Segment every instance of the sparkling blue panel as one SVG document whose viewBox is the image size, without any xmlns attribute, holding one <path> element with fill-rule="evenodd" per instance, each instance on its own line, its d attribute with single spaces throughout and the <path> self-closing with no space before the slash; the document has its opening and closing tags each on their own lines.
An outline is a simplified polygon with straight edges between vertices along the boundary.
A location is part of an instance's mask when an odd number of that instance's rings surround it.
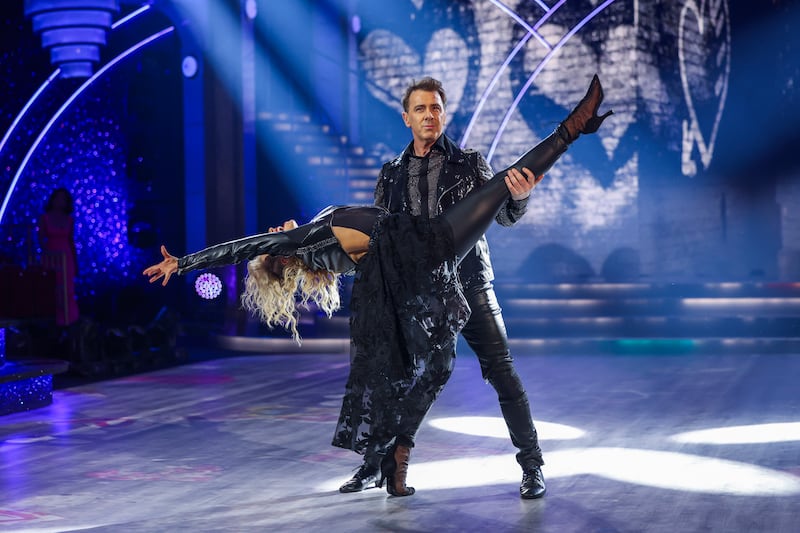
<svg viewBox="0 0 800 533">
<path fill-rule="evenodd" d="M 53 380 L 52 375 L 44 375 L 12 382 L 8 382 L 0 384 L 0 415 L 10 414 L 11 413 L 25 411 L 48 405 L 52 402 L 52 386 Z"/>
<path fill-rule="evenodd" d="M 79 267 L 78 294 L 101 288 L 98 284 L 125 284 L 131 275 L 139 273 L 139 265 L 146 263 L 144 253 L 128 244 L 128 218 L 130 183 L 127 174 L 126 134 L 119 116 L 124 111 L 124 103 L 110 80 L 103 79 L 66 113 L 60 126 L 55 127 L 40 146 L 23 175 L 25 186 L 16 188 L 4 221 L 18 228 L 28 227 L 31 234 L 13 242 L 4 242 L 6 250 L 17 248 L 17 256 L 21 259 L 28 255 L 29 236 L 36 244 L 36 232 L 45 201 L 53 188 L 66 187 L 73 194 L 75 205 L 75 236 Z M 91 287 L 82 284 L 86 279 L 94 279 Z M 33 252 L 38 255 L 39 247 L 35 246 Z"/>
</svg>

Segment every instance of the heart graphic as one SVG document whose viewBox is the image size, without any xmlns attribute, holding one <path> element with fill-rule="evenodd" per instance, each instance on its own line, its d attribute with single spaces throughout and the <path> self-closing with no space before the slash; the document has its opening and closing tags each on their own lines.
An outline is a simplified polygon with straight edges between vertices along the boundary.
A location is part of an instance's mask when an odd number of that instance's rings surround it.
<svg viewBox="0 0 800 533">
<path fill-rule="evenodd" d="M 608 37 L 602 41 L 598 54 L 576 35 L 563 43 L 561 49 L 540 72 L 529 89 L 527 106 L 520 108 L 524 115 L 530 115 L 528 122 L 538 130 L 542 122 L 539 111 L 542 107 L 541 96 L 545 97 L 560 107 L 555 117 L 563 118 L 584 95 L 589 81 L 596 72 L 605 88 L 605 98 L 601 110 L 614 109 L 614 119 L 609 121 L 597 132 L 608 159 L 612 159 L 621 139 L 635 119 L 636 85 L 629 82 L 637 77 L 637 62 L 630 60 L 629 51 L 635 49 L 636 29 L 629 25 L 618 25 L 610 28 Z M 535 46 L 527 50 L 517 80 L 523 82 L 522 77 L 535 70 L 544 59 L 548 50 L 542 47 Z M 568 30 L 557 25 L 545 25 L 540 28 L 541 34 L 547 42 L 557 42 Z"/>
<path fill-rule="evenodd" d="M 682 170 L 685 175 L 694 176 L 697 172 L 697 165 L 692 156 L 696 145 L 703 167 L 707 169 L 711 161 L 720 121 L 724 108 L 727 93 L 730 67 L 730 24 L 727 2 L 723 0 L 700 0 L 699 6 L 695 0 L 687 0 L 681 11 L 679 22 L 679 60 L 681 81 L 689 118 L 683 121 Z"/>
<path fill-rule="evenodd" d="M 447 132 L 453 137 L 462 128 L 465 118 L 458 111 L 472 107 L 480 66 L 480 44 L 475 14 L 469 5 L 445 0 L 414 0 L 409 2 L 377 3 L 365 2 L 359 14 L 365 19 L 361 26 L 370 29 L 359 42 L 359 61 L 369 93 L 379 102 L 399 114 L 402 110 L 400 103 L 408 84 L 425 76 L 432 76 L 442 82 L 447 94 Z M 384 108 L 377 116 L 383 116 Z"/>
<path fill-rule="evenodd" d="M 366 76 L 368 90 L 374 97 L 398 112 L 402 112 L 401 101 L 406 87 L 411 80 L 418 80 L 424 76 L 431 76 L 442 81 L 447 93 L 447 110 L 450 115 L 457 113 L 466 86 L 469 60 L 469 52 L 466 44 L 457 33 L 450 29 L 441 29 L 434 33 L 427 47 L 423 58 L 402 38 L 387 30 L 379 29 L 369 33 L 360 46 L 361 64 Z"/>
</svg>

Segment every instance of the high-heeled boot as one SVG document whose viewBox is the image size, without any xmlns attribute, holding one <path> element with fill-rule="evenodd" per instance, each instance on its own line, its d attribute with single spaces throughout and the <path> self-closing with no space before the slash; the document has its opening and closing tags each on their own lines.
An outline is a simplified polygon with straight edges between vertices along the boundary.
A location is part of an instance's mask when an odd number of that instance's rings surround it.
<svg viewBox="0 0 800 533">
<path fill-rule="evenodd" d="M 504 177 L 512 167 L 520 171 L 524 168 L 531 170 L 536 177 L 546 173 L 567 149 L 569 145 L 577 139 L 580 134 L 588 134 L 595 133 L 606 118 L 613 114 L 613 109 L 598 117 L 598 110 L 604 98 L 604 91 L 596 73 L 592 79 L 586 94 L 554 132 L 505 169 L 497 174 Z"/>
<path fill-rule="evenodd" d="M 599 117 L 597 112 L 604 96 L 601 83 L 595 74 L 585 96 L 556 130 L 509 166 L 497 173 L 485 184 L 472 192 L 463 200 L 455 204 L 443 213 L 443 218 L 452 229 L 456 254 L 459 260 L 465 256 L 487 229 L 510 196 L 504 179 L 511 168 L 517 169 L 528 168 L 536 177 L 546 173 L 580 134 L 595 133 L 602 123 L 614 111 L 610 111 Z"/>
<path fill-rule="evenodd" d="M 315 269 L 322 269 L 334 272 L 346 272 L 354 268 L 355 264 L 346 252 L 342 250 L 332 230 L 331 223 L 333 208 L 329 208 L 319 214 L 310 222 L 288 231 L 265 233 L 222 243 L 182 257 L 178 259 L 178 275 L 192 270 L 203 269 L 241 262 L 265 254 L 284 257 L 299 257 L 306 264 Z"/>
<path fill-rule="evenodd" d="M 387 492 L 393 496 L 406 496 L 413 495 L 415 491 L 414 487 L 407 486 L 406 484 L 411 448 L 407 446 L 395 444 L 390 449 L 381 464 L 381 477 L 377 484 L 380 488 L 385 480 L 387 484 Z"/>
<path fill-rule="evenodd" d="M 567 142 L 570 143 L 577 139 L 581 133 L 587 134 L 596 132 L 604 120 L 614 112 L 611 110 L 601 116 L 596 115 L 604 97 L 604 93 L 597 74 L 595 73 L 585 96 L 562 123 L 567 133 Z"/>
</svg>

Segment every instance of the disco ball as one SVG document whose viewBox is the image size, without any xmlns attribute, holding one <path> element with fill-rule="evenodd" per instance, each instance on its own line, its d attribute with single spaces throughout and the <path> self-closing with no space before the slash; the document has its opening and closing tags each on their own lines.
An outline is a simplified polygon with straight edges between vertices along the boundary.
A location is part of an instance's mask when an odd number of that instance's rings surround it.
<svg viewBox="0 0 800 533">
<path fill-rule="evenodd" d="M 195 289 L 198 295 L 203 298 L 208 300 L 216 298 L 221 294 L 222 288 L 222 283 L 219 277 L 210 273 L 206 273 L 199 275 L 195 282 Z"/>
</svg>

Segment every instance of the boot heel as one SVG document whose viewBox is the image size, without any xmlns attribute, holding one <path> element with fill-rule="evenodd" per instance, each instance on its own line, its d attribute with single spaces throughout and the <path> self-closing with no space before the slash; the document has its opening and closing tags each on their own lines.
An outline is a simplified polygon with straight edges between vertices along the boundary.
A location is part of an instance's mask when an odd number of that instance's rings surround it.
<svg viewBox="0 0 800 533">
<path fill-rule="evenodd" d="M 407 486 L 406 481 L 408 469 L 408 464 L 410 456 L 410 447 L 399 445 L 394 445 L 389 451 L 381 465 L 382 477 L 385 477 L 387 482 L 387 493 L 392 496 L 409 496 L 415 493 L 414 487 Z"/>
<path fill-rule="evenodd" d="M 387 484 L 387 493 L 392 494 L 391 490 L 394 480 L 394 474 L 397 466 L 394 457 L 394 445 L 388 451 L 381 462 L 380 469 L 380 477 L 376 484 L 377 487 L 382 488 L 385 480 Z"/>
<path fill-rule="evenodd" d="M 568 143 L 575 141 L 580 134 L 586 134 L 595 133 L 606 118 L 614 113 L 611 110 L 602 115 L 598 116 L 598 109 L 604 98 L 604 93 L 597 74 L 596 73 L 593 77 L 586 94 L 583 98 L 562 123 L 566 133 Z"/>
</svg>

